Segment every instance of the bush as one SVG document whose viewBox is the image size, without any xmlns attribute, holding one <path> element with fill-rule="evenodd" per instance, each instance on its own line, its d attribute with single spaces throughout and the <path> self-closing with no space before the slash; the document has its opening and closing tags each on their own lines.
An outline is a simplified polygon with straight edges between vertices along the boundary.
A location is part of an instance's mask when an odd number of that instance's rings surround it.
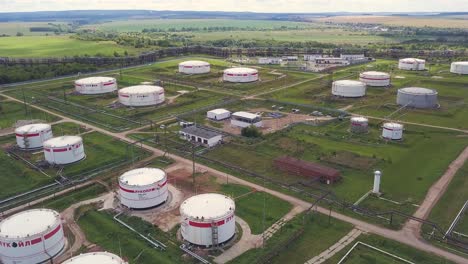
<svg viewBox="0 0 468 264">
<path fill-rule="evenodd" d="M 251 126 L 243 128 L 242 127 L 241 134 L 243 136 L 253 138 L 261 137 L 262 136 L 262 132 L 255 126 L 251 125 Z"/>
</svg>

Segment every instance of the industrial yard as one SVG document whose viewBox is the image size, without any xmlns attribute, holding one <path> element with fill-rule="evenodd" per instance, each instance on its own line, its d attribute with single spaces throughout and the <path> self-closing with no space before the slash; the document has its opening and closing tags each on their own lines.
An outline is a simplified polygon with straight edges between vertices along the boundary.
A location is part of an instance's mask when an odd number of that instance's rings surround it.
<svg viewBox="0 0 468 264">
<path fill-rule="evenodd" d="M 269 47 L 222 47 L 186 44 L 151 50 L 150 44 L 111 56 L 61 57 L 78 65 L 93 59 L 95 69 L 70 75 L 64 73 L 37 80 L 0 85 L 0 163 L 2 167 L 0 193 L 0 263 L 11 264 L 43 263 L 107 263 L 111 264 L 162 263 L 339 263 L 466 263 L 468 251 L 467 184 L 468 134 L 468 65 L 464 56 L 436 57 L 422 53 L 383 55 L 369 42 L 366 49 L 355 46 L 351 52 L 340 48 L 307 49 L 294 46 L 279 49 L 272 45 L 278 40 L 272 39 Z M 185 28 L 189 24 L 176 24 L 170 28 L 163 22 L 153 29 L 155 21 L 145 20 L 140 24 L 112 21 L 80 26 L 69 24 L 36 24 L 40 27 L 80 29 L 74 36 L 84 43 L 109 26 L 118 37 L 145 36 L 148 43 L 167 33 L 166 41 L 192 33 L 191 40 L 213 33 L 211 41 L 217 41 L 212 19 L 194 21 L 194 26 L 204 26 L 210 29 Z M 350 36 L 357 25 L 335 24 L 333 20 L 308 22 L 250 22 L 263 30 L 256 31 L 241 20 L 219 20 L 233 25 L 232 34 L 265 34 L 326 30 Z M 1 65 L 52 65 L 59 62 L 52 58 L 35 58 L 43 53 L 37 53 L 29 59 L 0 58 Z M 366 40 L 371 29 L 361 29 Z M 104 46 L 109 35 L 101 35 Z"/>
</svg>

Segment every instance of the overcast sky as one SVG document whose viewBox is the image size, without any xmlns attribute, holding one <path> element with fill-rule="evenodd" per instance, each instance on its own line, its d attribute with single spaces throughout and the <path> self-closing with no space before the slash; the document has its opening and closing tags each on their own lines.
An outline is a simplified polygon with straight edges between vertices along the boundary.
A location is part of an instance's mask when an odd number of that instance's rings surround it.
<svg viewBox="0 0 468 264">
<path fill-rule="evenodd" d="M 182 10 L 205 11 L 241 11 L 264 12 L 316 12 L 339 11 L 362 12 L 412 12 L 421 11 L 432 12 L 455 11 L 459 12 L 464 11 L 468 11 L 468 0 L 0 0 L 0 12 L 38 11 L 57 10 L 111 9 L 139 9 L 162 10 Z"/>
</svg>

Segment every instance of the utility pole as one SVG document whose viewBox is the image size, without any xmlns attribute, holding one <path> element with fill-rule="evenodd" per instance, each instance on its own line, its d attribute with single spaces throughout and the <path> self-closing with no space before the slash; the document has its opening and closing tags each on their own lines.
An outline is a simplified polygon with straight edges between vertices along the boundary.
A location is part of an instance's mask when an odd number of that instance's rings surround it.
<svg viewBox="0 0 468 264">
<path fill-rule="evenodd" d="M 196 174 L 195 169 L 195 143 L 192 143 L 192 177 L 194 190 L 196 191 L 196 187 L 195 172 Z"/>
<path fill-rule="evenodd" d="M 167 144 L 167 127 L 165 125 L 161 125 L 160 128 L 164 130 L 164 147 L 165 151 L 163 157 L 165 157 L 168 151 Z"/>
<path fill-rule="evenodd" d="M 27 106 L 26 99 L 24 91 L 24 88 L 20 89 L 22 90 L 23 101 L 25 109 L 25 116 L 28 116 L 28 110 Z"/>
</svg>

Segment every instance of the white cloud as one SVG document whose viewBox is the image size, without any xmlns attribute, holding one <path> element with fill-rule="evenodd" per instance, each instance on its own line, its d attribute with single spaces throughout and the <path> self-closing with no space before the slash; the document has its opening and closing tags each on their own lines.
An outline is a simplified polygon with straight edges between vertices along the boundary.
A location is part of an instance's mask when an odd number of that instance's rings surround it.
<svg viewBox="0 0 468 264">
<path fill-rule="evenodd" d="M 0 0 L 0 12 L 31 11 L 60 10 L 110 9 L 140 9 L 163 10 L 183 10 L 206 11 L 241 11 L 264 12 L 304 12 L 311 13 L 316 12 L 339 11 L 362 12 L 407 12 L 424 11 L 431 12 L 454 11 L 468 11 L 468 0 L 138 0 L 134 1 L 130 0 L 40 0 Z"/>
</svg>

